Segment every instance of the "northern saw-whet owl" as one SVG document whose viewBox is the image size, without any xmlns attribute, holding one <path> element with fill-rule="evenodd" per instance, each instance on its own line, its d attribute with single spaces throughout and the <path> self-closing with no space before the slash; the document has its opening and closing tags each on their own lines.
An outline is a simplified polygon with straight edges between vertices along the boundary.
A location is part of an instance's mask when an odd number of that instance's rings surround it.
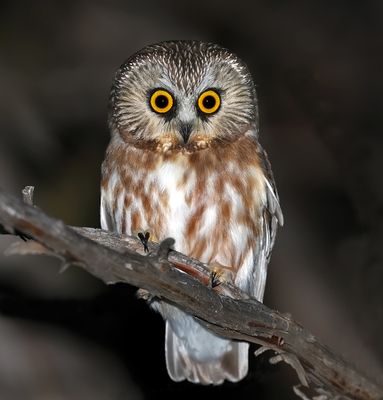
<svg viewBox="0 0 383 400">
<path fill-rule="evenodd" d="M 169 41 L 148 46 L 130 57 L 116 73 L 110 97 L 109 124 L 112 136 L 102 167 L 101 198 L 101 228 L 128 235 L 147 232 L 158 241 L 171 237 L 175 239 L 175 249 L 204 263 L 211 268 L 220 269 L 222 275 L 248 294 L 262 301 L 266 282 L 267 268 L 278 224 L 284 223 L 267 155 L 258 142 L 258 108 L 254 84 L 247 66 L 233 53 L 215 44 L 192 41 Z M 225 380 L 236 382 L 245 377 L 248 370 L 248 344 L 218 337 L 200 325 L 192 316 L 163 301 L 154 301 L 154 306 L 166 320 L 165 354 L 168 373 L 175 382 L 185 380 L 203 384 L 220 384 Z"/>
</svg>

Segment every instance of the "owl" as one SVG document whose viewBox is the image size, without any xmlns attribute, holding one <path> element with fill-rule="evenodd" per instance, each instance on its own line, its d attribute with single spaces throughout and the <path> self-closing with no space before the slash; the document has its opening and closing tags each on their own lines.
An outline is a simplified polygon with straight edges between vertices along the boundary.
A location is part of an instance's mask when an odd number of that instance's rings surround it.
<svg viewBox="0 0 383 400">
<path fill-rule="evenodd" d="M 116 73 L 110 96 L 109 123 L 111 138 L 102 167 L 101 196 L 101 228 L 122 234 L 133 235 L 147 233 L 158 242 L 170 236 L 175 239 L 175 249 L 206 264 L 222 280 L 228 280 L 259 301 L 263 299 L 268 265 L 278 223 L 282 225 L 283 219 L 271 169 L 267 157 L 258 140 L 258 109 L 255 87 L 247 66 L 236 55 L 219 45 L 195 41 L 168 41 L 146 47 L 129 58 Z M 153 307 L 161 313 L 166 322 L 165 337 L 165 356 L 168 373 L 172 380 L 206 384 L 221 384 L 225 380 L 235 382 L 244 378 L 248 371 L 248 344 L 218 337 L 174 305 L 159 300 L 153 302 Z"/>
</svg>

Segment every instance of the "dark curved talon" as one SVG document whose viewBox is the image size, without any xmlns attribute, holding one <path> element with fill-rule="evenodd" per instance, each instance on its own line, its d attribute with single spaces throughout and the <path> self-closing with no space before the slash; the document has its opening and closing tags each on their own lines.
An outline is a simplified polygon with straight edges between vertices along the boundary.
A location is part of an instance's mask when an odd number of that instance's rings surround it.
<svg viewBox="0 0 383 400">
<path fill-rule="evenodd" d="M 216 271 L 212 271 L 210 277 L 210 282 L 211 288 L 214 288 L 218 286 L 222 283 L 219 279 L 218 273 Z"/>
<path fill-rule="evenodd" d="M 33 239 L 32 237 L 17 230 L 15 230 L 15 235 L 19 237 L 25 242 L 29 241 L 27 240 L 31 240 Z"/>
<path fill-rule="evenodd" d="M 12 232 L 15 236 L 17 236 L 23 240 L 24 241 L 33 240 L 33 237 L 27 234 L 25 234 L 20 231 L 16 229 L 15 228 Z M 0 223 L 0 234 L 11 234 L 11 232 L 5 229 Z"/>
<path fill-rule="evenodd" d="M 150 237 L 150 233 L 148 232 L 142 233 L 144 232 L 139 232 L 138 235 L 138 237 L 143 245 L 144 248 L 144 252 L 149 252 L 148 243 Z"/>
</svg>

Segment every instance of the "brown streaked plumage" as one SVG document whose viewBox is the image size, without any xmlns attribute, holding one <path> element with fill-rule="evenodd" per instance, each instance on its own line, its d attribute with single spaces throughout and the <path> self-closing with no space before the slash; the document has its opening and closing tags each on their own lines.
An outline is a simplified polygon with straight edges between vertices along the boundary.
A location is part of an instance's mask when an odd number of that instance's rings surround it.
<svg viewBox="0 0 383 400">
<path fill-rule="evenodd" d="M 216 45 L 193 41 L 173 41 L 149 46 L 129 58 L 117 72 L 111 93 L 109 121 L 112 137 L 102 169 L 101 196 L 101 223 L 103 228 L 129 234 L 147 230 L 159 241 L 170 236 L 176 239 L 176 249 L 209 265 L 226 271 L 236 285 L 259 300 L 263 298 L 268 263 L 275 237 L 277 223 L 283 221 L 269 163 L 258 139 L 257 101 L 253 82 L 245 64 L 232 53 Z M 220 384 L 225 380 L 238 381 L 246 375 L 248 367 L 248 345 L 219 338 L 200 326 L 194 319 L 177 308 L 162 301 L 155 301 L 154 306 L 166 320 L 166 336 L 165 347 L 167 367 L 170 377 L 176 381 L 186 379 L 192 382 L 206 384 Z"/>
</svg>

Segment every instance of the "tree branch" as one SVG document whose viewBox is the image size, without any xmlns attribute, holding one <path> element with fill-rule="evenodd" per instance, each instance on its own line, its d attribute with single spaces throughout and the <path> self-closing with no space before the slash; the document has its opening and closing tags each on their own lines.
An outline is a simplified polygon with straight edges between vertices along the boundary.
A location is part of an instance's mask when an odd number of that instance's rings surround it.
<svg viewBox="0 0 383 400">
<path fill-rule="evenodd" d="M 170 249 L 173 242 L 170 238 L 159 244 L 149 243 L 149 253 L 145 256 L 141 241 L 133 237 L 119 235 L 98 229 L 69 227 L 62 222 L 48 216 L 36 207 L 32 206 L 31 191 L 28 199 L 28 192 L 24 193 L 25 202 L 0 190 L 0 222 L 9 233 L 21 233 L 26 237 L 31 237 L 52 254 L 62 259 L 65 265 L 76 264 L 108 284 L 119 282 L 128 283 L 144 290 L 140 293 L 146 297 L 156 297 L 175 305 L 184 311 L 194 316 L 202 324 L 217 334 L 229 338 L 259 344 L 278 353 L 271 361 L 286 361 L 294 367 L 303 386 L 307 386 L 326 398 L 379 399 L 383 398 L 383 389 L 363 375 L 321 343 L 311 334 L 287 315 L 278 312 L 251 298 L 230 284 L 224 283 L 212 289 L 209 270 L 201 263 Z M 295 393 L 302 397 L 301 388 L 295 387 Z M 23 245 L 33 247 L 35 242 L 31 241 Z"/>
</svg>

